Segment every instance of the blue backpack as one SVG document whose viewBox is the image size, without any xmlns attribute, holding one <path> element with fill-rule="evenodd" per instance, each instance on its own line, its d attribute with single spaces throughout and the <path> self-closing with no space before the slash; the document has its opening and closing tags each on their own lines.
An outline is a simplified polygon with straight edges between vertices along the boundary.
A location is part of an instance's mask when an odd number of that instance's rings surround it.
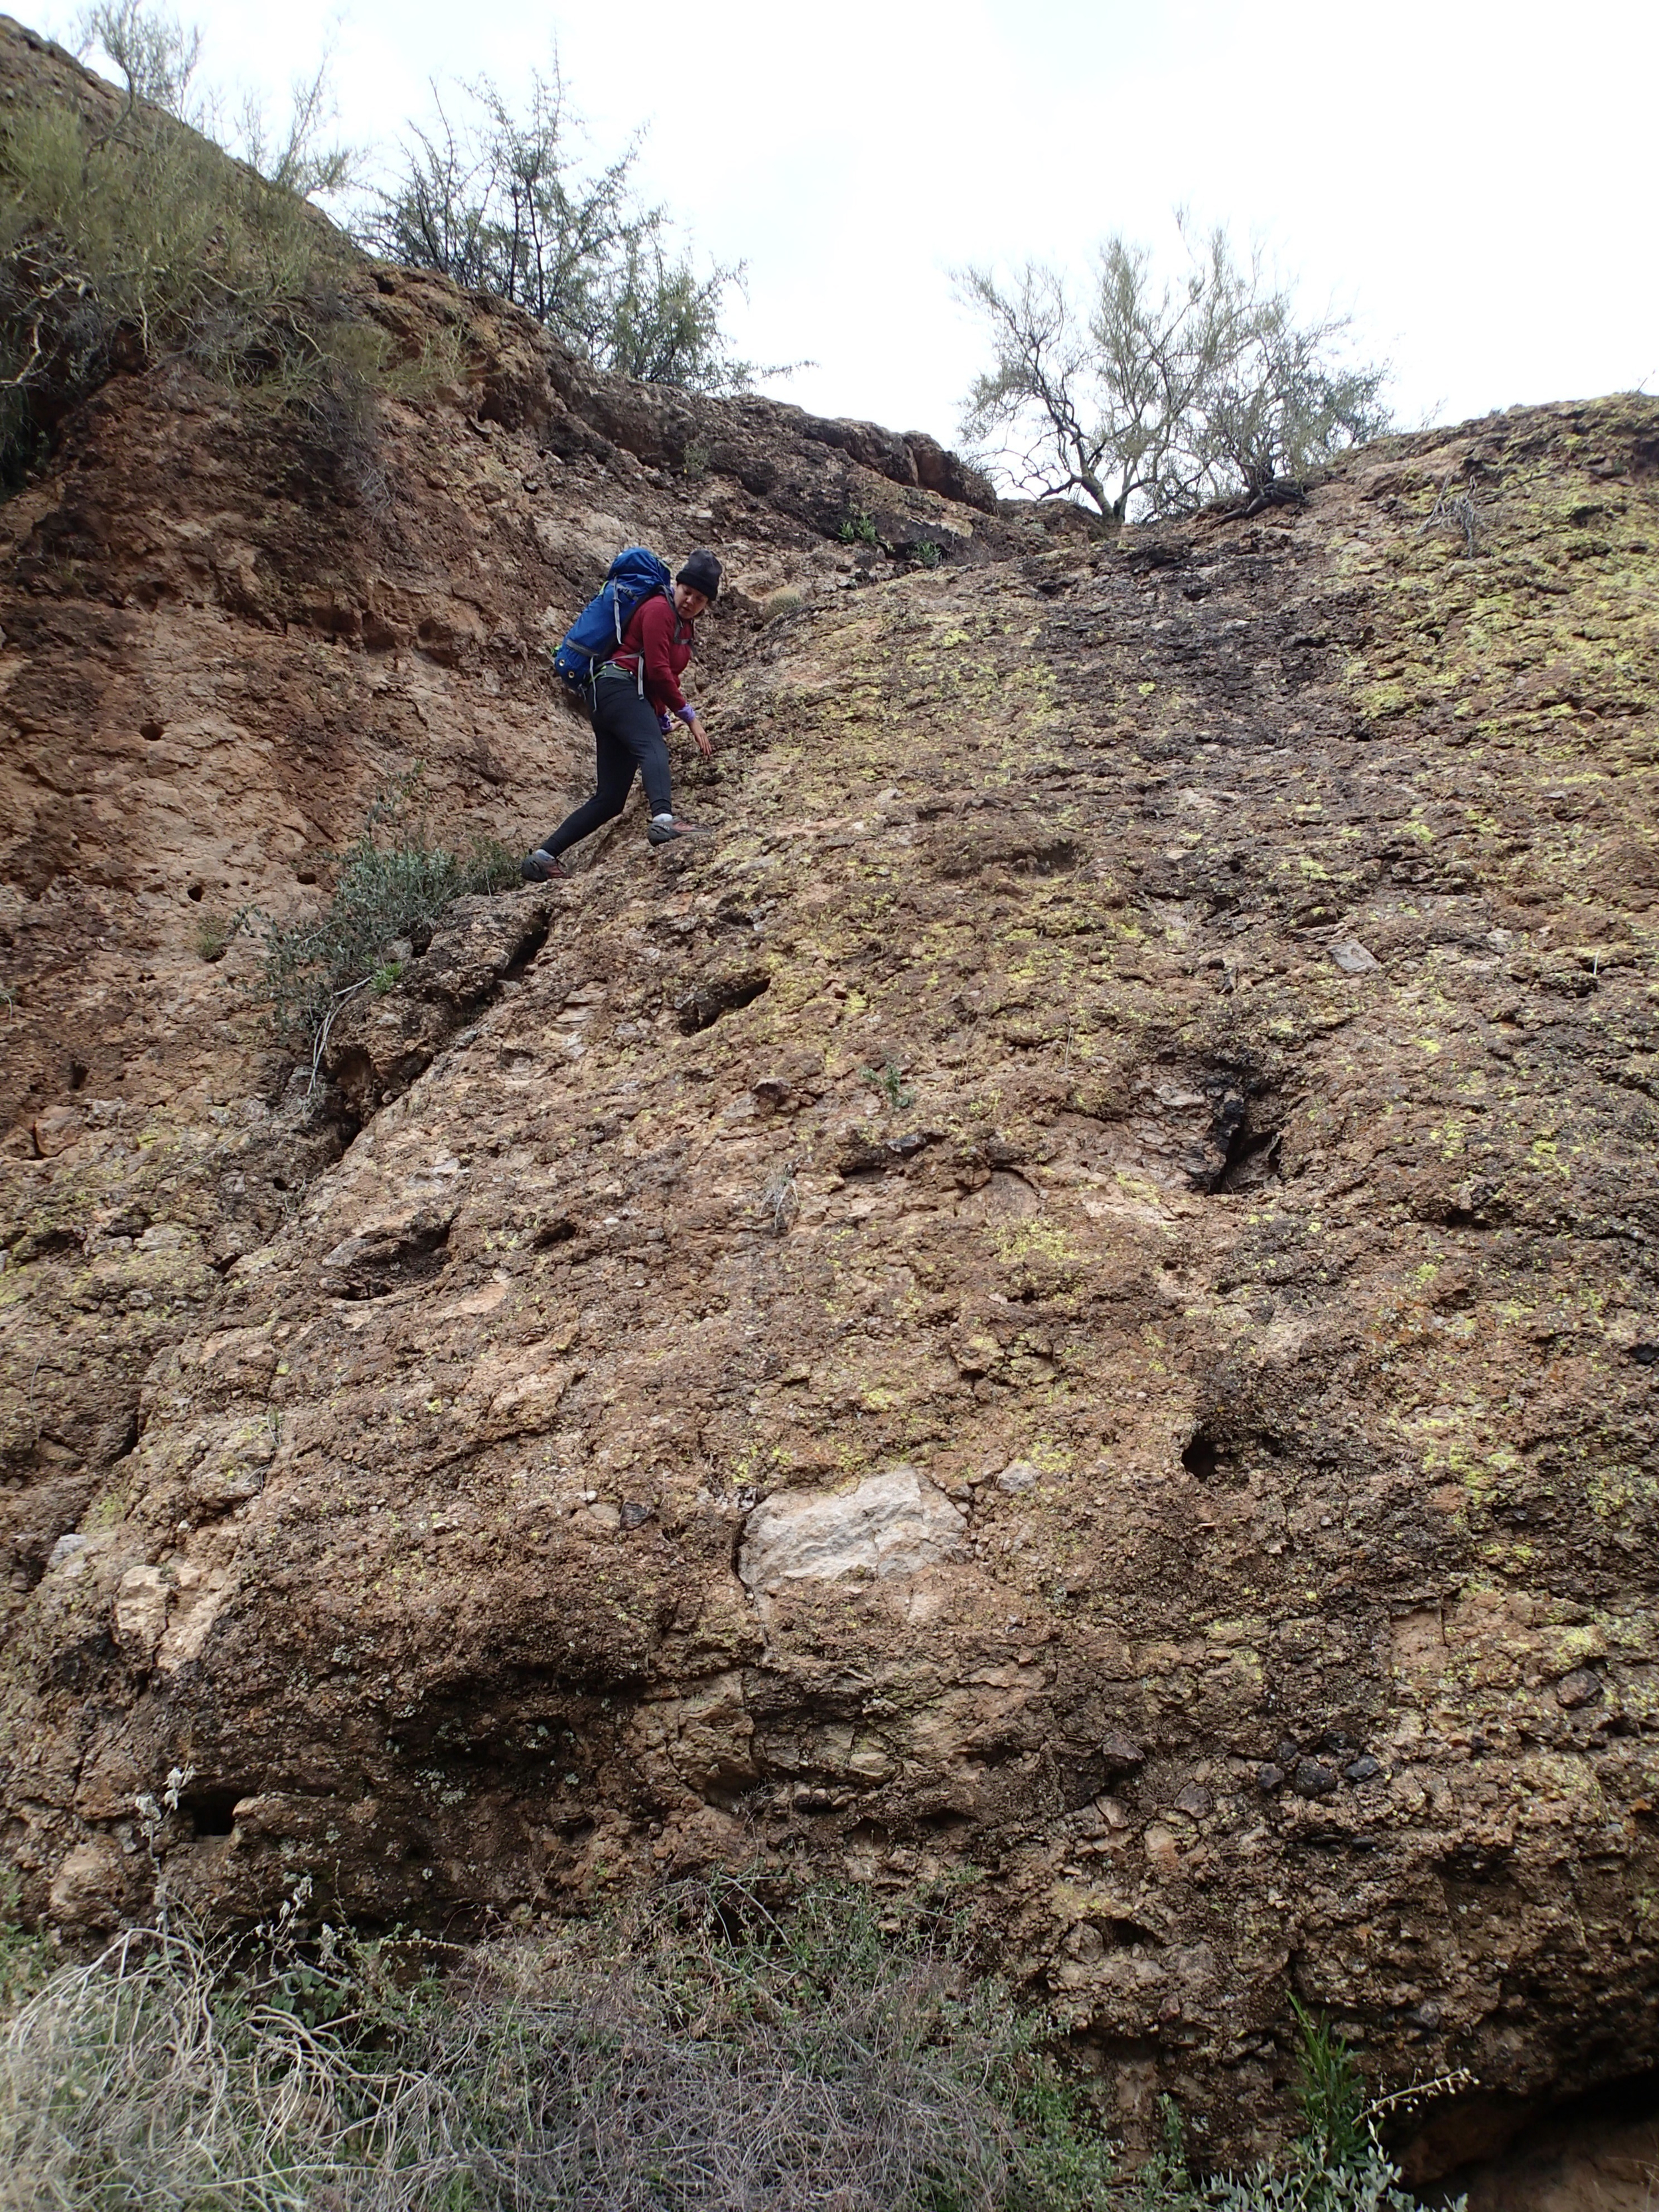
<svg viewBox="0 0 1659 2212">
<path fill-rule="evenodd" d="M 632 546 L 619 553 L 611 563 L 603 588 L 584 608 L 552 656 L 554 665 L 568 687 L 583 691 L 592 682 L 599 665 L 618 649 L 629 622 L 639 605 L 659 592 L 669 592 L 672 580 L 668 565 L 646 548 Z"/>
</svg>

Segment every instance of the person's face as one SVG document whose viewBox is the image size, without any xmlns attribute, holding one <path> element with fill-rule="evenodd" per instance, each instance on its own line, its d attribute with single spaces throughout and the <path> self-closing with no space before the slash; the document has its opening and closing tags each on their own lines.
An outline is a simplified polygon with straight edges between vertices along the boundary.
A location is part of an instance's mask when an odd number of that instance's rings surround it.
<svg viewBox="0 0 1659 2212">
<path fill-rule="evenodd" d="M 684 620 L 695 621 L 704 612 L 709 603 L 708 594 L 682 583 L 676 583 L 674 586 L 674 602 L 677 612 Z"/>
</svg>

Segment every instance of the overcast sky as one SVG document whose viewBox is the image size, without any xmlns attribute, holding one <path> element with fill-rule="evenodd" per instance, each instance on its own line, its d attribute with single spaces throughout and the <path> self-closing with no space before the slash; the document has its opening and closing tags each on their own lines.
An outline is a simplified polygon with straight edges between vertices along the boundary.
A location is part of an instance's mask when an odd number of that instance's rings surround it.
<svg viewBox="0 0 1659 2212">
<path fill-rule="evenodd" d="M 281 88 L 331 43 L 343 135 L 389 162 L 406 118 L 430 113 L 430 88 L 489 72 L 509 92 L 556 49 L 596 156 L 615 152 L 636 124 L 647 126 L 638 174 L 713 256 L 749 264 L 750 304 L 730 317 L 742 352 L 816 362 L 775 390 L 813 409 L 955 437 L 962 397 L 982 352 L 973 323 L 952 299 L 949 271 L 964 262 L 1042 256 L 1080 267 L 1110 230 L 1167 247 L 1176 203 L 1267 244 L 1310 309 L 1351 308 L 1364 349 L 1395 364 L 1392 402 L 1403 423 L 1456 419 L 1519 403 L 1659 386 L 1655 103 L 1659 78 L 1659 9 L 1653 1 L 1325 0 L 854 0 L 791 9 L 769 0 L 589 0 L 554 11 L 513 0 L 466 9 L 450 0 L 185 0 L 180 12 L 203 27 L 206 76 Z M 66 42 L 74 9 L 52 6 L 27 18 Z"/>
</svg>

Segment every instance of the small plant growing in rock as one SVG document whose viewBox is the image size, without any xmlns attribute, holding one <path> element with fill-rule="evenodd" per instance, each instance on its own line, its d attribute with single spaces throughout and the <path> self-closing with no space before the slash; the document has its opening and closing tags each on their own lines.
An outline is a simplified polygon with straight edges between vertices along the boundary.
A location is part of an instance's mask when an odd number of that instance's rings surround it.
<svg viewBox="0 0 1659 2212">
<path fill-rule="evenodd" d="M 917 543 L 914 550 L 914 556 L 918 564 L 924 569 L 932 570 L 939 567 L 942 556 L 939 547 L 935 542 L 925 539 Z"/>
<path fill-rule="evenodd" d="M 245 906 L 228 917 L 210 913 L 199 917 L 194 933 L 195 947 L 198 956 L 206 963 L 215 963 L 222 959 L 248 917 L 250 909 Z"/>
<path fill-rule="evenodd" d="M 915 1103 L 915 1093 L 905 1086 L 903 1080 L 904 1070 L 903 1063 L 889 1051 L 881 1067 L 868 1066 L 860 1071 L 860 1077 L 882 1094 L 890 1112 L 899 1112 Z"/>
<path fill-rule="evenodd" d="M 1297 2096 L 1306 2133 L 1319 2143 L 1334 2163 L 1347 2166 L 1362 2158 L 1373 2145 L 1366 2124 L 1364 2086 L 1346 2042 L 1325 2021 L 1314 2015 L 1294 1996 L 1291 2005 L 1297 2024 L 1300 2045 Z"/>
<path fill-rule="evenodd" d="M 1160 2100 L 1161 2144 L 1139 2175 L 1139 2212 L 1413 2212 L 1418 2201 L 1401 2186 L 1401 2175 L 1380 2148 L 1376 2121 L 1401 2099 L 1367 2101 L 1364 2082 L 1343 2038 L 1292 1998 L 1300 2044 L 1297 2098 L 1303 2125 L 1285 2161 L 1277 2169 L 1265 2163 L 1246 2175 L 1195 2178 L 1190 2169 L 1182 2116 L 1171 2098 Z M 1462 2075 L 1425 2085 L 1413 2094 L 1430 2095 L 1470 2084 Z M 1447 2212 L 1464 2212 L 1466 2198 L 1448 2205 Z"/>
<path fill-rule="evenodd" d="M 322 855 L 337 868 L 333 895 L 322 915 L 299 922 L 264 921 L 261 982 L 276 1034 L 307 1047 L 314 1085 L 334 1020 L 348 1000 L 367 986 L 384 993 L 397 981 L 401 964 L 386 958 L 386 948 L 398 939 L 424 945 L 449 902 L 464 895 L 498 891 L 518 881 L 518 856 L 496 841 L 477 840 L 461 854 L 436 842 L 418 806 L 419 767 L 375 804 L 359 837 L 342 852 Z"/>
<path fill-rule="evenodd" d="M 1465 556 L 1473 560 L 1478 554 L 1480 526 L 1479 513 L 1472 489 L 1467 486 L 1455 492 L 1451 489 L 1452 480 L 1449 476 L 1441 486 L 1433 506 L 1417 533 L 1419 537 L 1437 529 L 1445 529 L 1463 534 Z"/>
<path fill-rule="evenodd" d="M 877 547 L 881 542 L 875 521 L 862 506 L 855 506 L 842 519 L 837 533 L 842 544 Z"/>
<path fill-rule="evenodd" d="M 769 1217 L 774 1236 L 783 1237 L 796 1209 L 797 1199 L 794 1186 L 796 1172 L 795 1162 L 789 1161 L 776 1168 L 769 1177 L 763 1192 L 762 1205 Z"/>
<path fill-rule="evenodd" d="M 46 1977 L 56 1962 L 51 1938 L 44 1930 L 28 1931 L 23 1926 L 20 1917 L 21 1884 L 15 1873 L 9 1869 L 0 1879 L 0 2009 L 9 2009 L 27 1996 Z"/>
</svg>

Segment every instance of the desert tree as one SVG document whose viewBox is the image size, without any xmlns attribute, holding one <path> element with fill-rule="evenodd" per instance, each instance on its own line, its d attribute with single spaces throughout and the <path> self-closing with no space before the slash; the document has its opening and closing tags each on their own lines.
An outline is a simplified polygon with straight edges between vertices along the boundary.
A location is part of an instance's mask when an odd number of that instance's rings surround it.
<svg viewBox="0 0 1659 2212">
<path fill-rule="evenodd" d="M 125 81 L 129 110 L 141 100 L 184 122 L 196 123 L 198 115 L 192 87 L 202 57 L 201 31 L 148 0 L 99 0 L 76 18 L 77 50 L 82 56 L 101 50 Z"/>
<path fill-rule="evenodd" d="M 1217 500 L 1251 511 L 1300 495 L 1308 475 L 1338 451 L 1385 428 L 1384 368 L 1345 362 L 1347 317 L 1299 319 L 1288 289 L 1271 279 L 1258 252 L 1242 264 L 1221 227 L 1198 239 L 1184 216 L 1176 218 L 1186 264 L 1176 276 L 1159 278 L 1148 251 L 1114 234 L 1099 251 L 1087 297 L 1079 304 L 1061 273 L 1030 261 L 1007 279 L 981 265 L 958 275 L 957 295 L 980 318 L 991 340 L 992 362 L 973 382 L 962 430 L 1023 494 L 1087 501 L 1109 523 L 1183 514 Z"/>
<path fill-rule="evenodd" d="M 410 130 L 392 185 L 374 194 L 359 232 L 363 243 L 388 260 L 444 274 L 465 289 L 490 292 L 525 309 L 574 350 L 617 374 L 702 390 L 739 390 L 764 371 L 732 356 L 720 327 L 726 294 L 742 286 L 743 269 L 716 264 L 700 276 L 689 254 L 676 246 L 667 210 L 641 201 L 633 185 L 638 138 L 607 163 L 589 167 L 576 153 L 581 130 L 556 66 L 550 76 L 533 72 L 526 101 L 516 109 L 489 79 L 479 80 L 447 104 L 434 91 L 435 121 Z"/>
<path fill-rule="evenodd" d="M 124 82 L 128 103 L 121 128 L 131 132 L 142 102 L 209 137 L 249 167 L 262 181 L 303 198 L 340 192 L 354 180 L 358 158 L 350 148 L 323 142 L 337 113 L 331 86 L 331 56 L 325 52 L 311 72 L 292 82 L 287 120 L 272 127 L 261 94 L 244 90 L 233 118 L 222 94 L 198 84 L 203 47 L 202 33 L 151 0 L 98 0 L 76 18 L 77 50 L 81 57 L 106 57 Z"/>
</svg>

